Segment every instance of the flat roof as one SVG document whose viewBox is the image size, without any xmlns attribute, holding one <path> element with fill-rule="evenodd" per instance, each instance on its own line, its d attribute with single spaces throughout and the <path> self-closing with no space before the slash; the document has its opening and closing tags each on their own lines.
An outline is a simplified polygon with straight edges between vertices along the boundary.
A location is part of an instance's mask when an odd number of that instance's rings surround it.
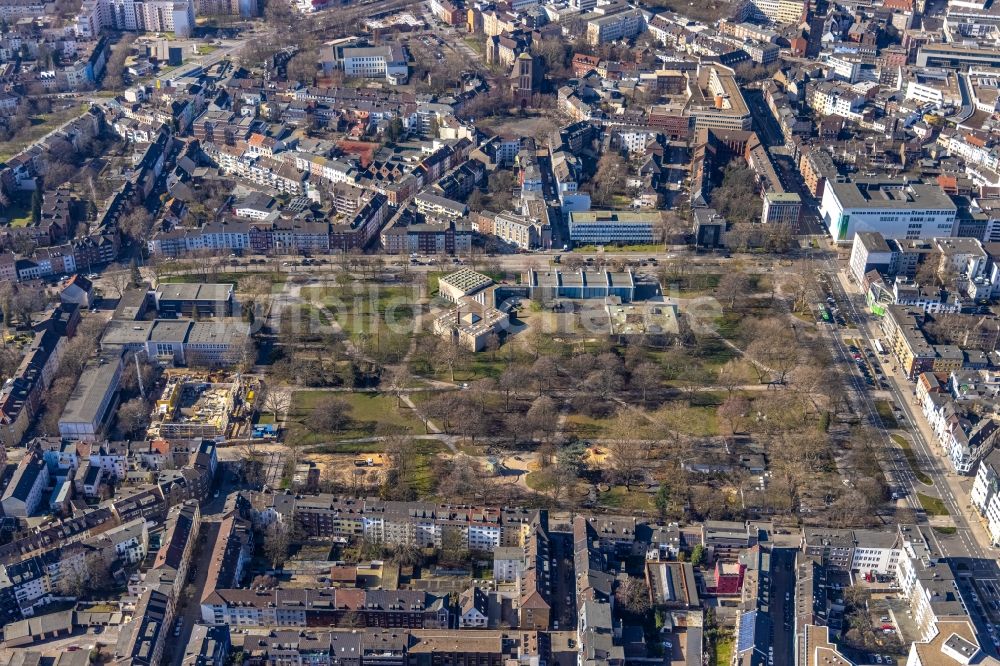
<svg viewBox="0 0 1000 666">
<path fill-rule="evenodd" d="M 606 210 L 592 210 L 588 211 L 574 211 L 569 214 L 571 224 L 620 223 L 639 223 L 652 224 L 658 222 L 661 214 L 657 211 L 628 211 Z"/>
<path fill-rule="evenodd" d="M 101 407 L 108 392 L 117 389 L 116 377 L 120 367 L 120 358 L 111 357 L 87 365 L 81 374 L 59 419 L 59 423 L 92 423 L 98 421 L 98 411 Z"/>
<path fill-rule="evenodd" d="M 194 322 L 188 334 L 187 339 L 188 344 L 231 344 L 238 342 L 247 337 L 248 325 L 240 320 L 233 318 L 229 318 L 219 321 Z"/>
<path fill-rule="evenodd" d="M 952 200 L 939 186 L 922 183 L 907 183 L 901 180 L 859 179 L 847 182 L 829 181 L 826 186 L 831 187 L 841 205 L 846 208 L 893 209 L 901 210 L 916 209 L 925 209 L 957 211 L 957 206 Z"/>
<path fill-rule="evenodd" d="M 493 280 L 487 276 L 471 269 L 464 268 L 442 277 L 439 279 L 439 283 L 443 283 L 448 285 L 465 293 L 469 293 L 486 287 L 493 284 Z"/>
<path fill-rule="evenodd" d="M 143 321 L 111 320 L 100 341 L 102 345 L 113 345 L 144 344 L 148 338 L 154 323 L 153 321 Z"/>
<path fill-rule="evenodd" d="M 235 286 L 230 283 L 203 283 L 199 284 L 187 283 L 170 283 L 160 285 L 156 290 L 157 300 L 204 301 L 227 301 L 232 295 Z"/>
</svg>

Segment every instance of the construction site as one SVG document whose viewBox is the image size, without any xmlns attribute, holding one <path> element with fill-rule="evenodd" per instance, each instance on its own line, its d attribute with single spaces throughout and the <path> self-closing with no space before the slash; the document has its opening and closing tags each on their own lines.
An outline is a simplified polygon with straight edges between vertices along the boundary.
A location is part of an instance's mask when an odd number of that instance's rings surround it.
<svg viewBox="0 0 1000 666">
<path fill-rule="evenodd" d="M 193 371 L 186 369 L 166 370 L 166 382 L 160 398 L 156 401 L 147 435 L 152 438 L 180 439 L 201 437 L 219 440 L 230 439 L 240 435 L 236 432 L 252 410 L 253 381 L 247 381 L 239 374 L 214 373 Z"/>
</svg>

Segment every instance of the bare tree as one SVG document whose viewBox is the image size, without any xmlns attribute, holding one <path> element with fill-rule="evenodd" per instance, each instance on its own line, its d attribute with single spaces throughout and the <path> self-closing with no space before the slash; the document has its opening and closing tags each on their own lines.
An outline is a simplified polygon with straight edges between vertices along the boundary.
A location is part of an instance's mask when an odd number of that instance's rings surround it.
<svg viewBox="0 0 1000 666">
<path fill-rule="evenodd" d="M 750 292 L 750 283 L 749 276 L 741 271 L 736 270 L 726 272 L 720 279 L 716 292 L 721 297 L 728 298 L 728 306 L 731 311 L 735 306 L 736 300 L 745 296 Z"/>
<path fill-rule="evenodd" d="M 526 414 L 524 421 L 526 427 L 531 433 L 542 432 L 548 435 L 555 431 L 558 427 L 558 411 L 555 403 L 553 399 L 547 396 L 539 396 L 532 403 Z"/>
<path fill-rule="evenodd" d="M 459 345 L 456 341 L 448 339 L 449 340 L 441 340 L 435 348 L 435 359 L 449 369 L 450 377 L 450 381 L 455 382 L 455 369 L 464 362 L 468 355 L 467 350 Z"/>
<path fill-rule="evenodd" d="M 726 424 L 730 434 L 734 434 L 741 431 L 750 415 L 749 413 L 751 406 L 749 400 L 741 396 L 735 395 L 729 395 L 718 408 L 717 412 L 718 418 Z"/>
<path fill-rule="evenodd" d="M 651 604 L 648 585 L 643 579 L 632 576 L 626 576 L 618 585 L 615 591 L 615 598 L 622 607 L 634 615 L 642 616 L 649 611 Z"/>
<path fill-rule="evenodd" d="M 663 378 L 662 370 L 660 366 L 654 363 L 648 362 L 644 362 L 637 365 L 633 370 L 630 377 L 630 383 L 633 388 L 639 390 L 641 394 L 643 402 L 646 402 L 648 391 L 652 389 L 656 389 L 660 384 Z"/>
<path fill-rule="evenodd" d="M 631 490 L 631 485 L 642 478 L 649 446 L 641 440 L 641 434 L 645 429 L 645 423 L 642 417 L 635 409 L 623 408 L 617 415 L 607 442 L 608 454 L 608 471 L 612 480 L 625 486 L 627 490 Z"/>
<path fill-rule="evenodd" d="M 108 283 L 118 296 L 120 299 L 124 294 L 132 285 L 132 277 L 129 271 L 123 270 L 112 272 L 108 277 Z"/>
<path fill-rule="evenodd" d="M 338 432 L 344 430 L 351 422 L 351 405 L 345 400 L 338 397 L 330 396 L 319 400 L 307 419 L 307 425 L 316 432 Z"/>
<path fill-rule="evenodd" d="M 12 304 L 14 312 L 21 323 L 31 326 L 33 313 L 43 310 L 46 305 L 46 300 L 44 292 L 40 289 L 22 286 L 17 289 L 13 297 Z"/>
<path fill-rule="evenodd" d="M 262 406 L 264 411 L 270 412 L 276 422 L 281 414 L 285 414 L 290 407 L 290 395 L 285 391 L 280 391 L 268 389 L 263 399 Z"/>
<path fill-rule="evenodd" d="M 288 555 L 289 548 L 291 544 L 291 536 L 289 528 L 281 522 L 275 522 L 268 526 L 263 536 L 263 551 L 267 561 L 271 564 L 272 568 L 276 569 L 283 564 Z"/>
<path fill-rule="evenodd" d="M 132 436 L 148 424 L 149 414 L 149 407 L 143 399 L 137 397 L 130 400 L 121 405 L 118 410 L 118 419 L 119 427 L 123 435 L 127 437 Z"/>
</svg>

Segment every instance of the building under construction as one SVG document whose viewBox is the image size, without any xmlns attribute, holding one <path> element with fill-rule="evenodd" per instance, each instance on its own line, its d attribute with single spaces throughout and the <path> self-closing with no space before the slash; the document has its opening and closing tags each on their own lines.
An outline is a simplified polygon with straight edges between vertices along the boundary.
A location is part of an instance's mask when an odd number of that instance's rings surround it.
<svg viewBox="0 0 1000 666">
<path fill-rule="evenodd" d="M 149 436 L 170 439 L 225 437 L 241 394 L 242 379 L 238 374 L 223 381 L 211 374 L 176 370 L 167 372 L 167 383 L 155 406 Z"/>
</svg>

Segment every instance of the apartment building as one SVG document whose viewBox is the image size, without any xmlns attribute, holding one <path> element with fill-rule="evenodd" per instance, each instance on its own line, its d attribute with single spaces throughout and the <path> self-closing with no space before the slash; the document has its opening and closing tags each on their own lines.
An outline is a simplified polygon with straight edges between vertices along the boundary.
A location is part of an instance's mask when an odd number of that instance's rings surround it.
<svg viewBox="0 0 1000 666">
<path fill-rule="evenodd" d="M 261 15 L 261 3 L 257 0 L 197 0 L 196 7 L 196 12 L 198 16 L 239 16 L 245 19 Z"/>
<path fill-rule="evenodd" d="M 463 203 L 433 193 L 428 191 L 424 191 L 417 195 L 414 200 L 418 211 L 427 216 L 449 219 L 458 219 L 468 215 L 468 207 Z"/>
<path fill-rule="evenodd" d="M 50 478 L 49 469 L 39 450 L 34 449 L 22 458 L 9 482 L 0 498 L 0 503 L 6 516 L 26 518 L 32 515 L 40 505 Z"/>
<path fill-rule="evenodd" d="M 47 3 L 37 0 L 7 0 L 0 9 L 0 17 L 5 23 L 10 24 L 15 23 L 22 18 L 35 18 L 41 16 L 45 13 L 45 8 Z"/>
<path fill-rule="evenodd" d="M 179 37 L 190 37 L 195 27 L 194 0 L 86 0 L 82 6 L 74 27 L 77 35 L 82 37 L 95 38 L 105 29 L 136 32 L 170 32 Z"/>
<path fill-rule="evenodd" d="M 941 557 L 934 546 L 935 542 L 928 526 L 900 525 L 901 551 L 897 566 L 896 579 L 904 598 L 908 600 L 913 622 L 922 641 L 931 640 L 937 633 L 938 623 L 945 621 L 968 621 L 968 613 L 956 583 L 955 576 L 946 559 Z"/>
<path fill-rule="evenodd" d="M 638 35 L 645 30 L 646 18 L 642 10 L 634 8 L 630 8 L 613 14 L 593 17 L 588 20 L 586 33 L 588 42 L 592 45 L 597 45 L 608 42 L 623 39 L 629 39 Z"/>
<path fill-rule="evenodd" d="M 921 329 L 925 314 L 922 308 L 900 305 L 887 305 L 885 309 L 885 315 L 880 321 L 880 326 L 884 336 L 886 350 L 895 356 L 905 373 L 913 380 L 923 372 L 941 372 L 948 373 L 961 369 L 965 360 L 962 350 L 953 345 L 931 345 Z"/>
<path fill-rule="evenodd" d="M 981 460 L 977 470 L 975 480 L 970 493 L 970 500 L 972 505 L 984 520 L 992 544 L 996 546 L 1000 545 L 1000 450 L 992 450 Z"/>
<path fill-rule="evenodd" d="M 43 392 L 49 388 L 63 355 L 69 336 L 73 335 L 79 318 L 79 305 L 64 303 L 53 310 L 47 321 L 39 325 L 33 339 L 13 376 L 0 388 L 0 444 L 8 446 L 20 445 L 24 436 L 30 426 L 41 403 Z"/>
<path fill-rule="evenodd" d="M 496 214 L 493 220 L 493 234 L 503 241 L 521 249 L 532 249 L 549 246 L 551 242 L 551 227 L 533 219 L 513 213 L 503 212 Z"/>
<path fill-rule="evenodd" d="M 856 530 L 825 528 L 803 528 L 802 549 L 806 555 L 815 557 L 823 566 L 843 571 L 848 571 L 864 575 L 873 574 L 886 575 L 895 573 L 901 553 L 901 538 L 894 532 L 885 532 L 873 530 Z"/>
<path fill-rule="evenodd" d="M 161 544 L 151 570 L 169 574 L 163 577 L 172 581 L 174 598 L 179 598 L 181 590 L 186 582 L 192 554 L 198 537 L 201 523 L 201 513 L 198 503 L 194 501 L 187 501 L 170 509 L 167 516 L 165 533 L 161 536 Z"/>
<path fill-rule="evenodd" d="M 248 589 L 216 589 L 204 598 L 201 604 L 202 620 L 208 624 L 238 626 L 304 627 L 322 625 L 337 626 L 350 614 L 362 627 L 448 629 L 450 614 L 447 596 L 440 597 L 418 590 L 369 590 L 353 588 L 321 589 L 278 589 L 266 590 Z"/>
<path fill-rule="evenodd" d="M 808 0 L 745 0 L 736 11 L 737 20 L 743 21 L 749 19 L 765 22 L 772 22 L 780 24 L 789 24 L 798 23 L 804 20 L 808 7 Z"/>
<path fill-rule="evenodd" d="M 1000 423 L 991 416 L 996 402 L 996 392 L 985 393 L 975 383 L 978 378 L 967 372 L 959 373 L 954 370 L 949 375 L 934 373 L 923 373 L 917 381 L 917 399 L 938 444 L 945 453 L 954 471 L 958 474 L 967 475 L 972 473 L 979 460 L 991 451 L 1000 439 Z M 939 378 L 948 377 L 943 385 Z M 968 384 L 960 383 L 967 380 L 974 383 Z"/>
<path fill-rule="evenodd" d="M 422 223 L 392 226 L 383 230 L 381 234 L 382 247 L 387 254 L 404 254 L 408 253 L 431 254 L 466 254 L 471 252 L 473 232 L 468 224 L 452 220 L 438 223 Z"/>
</svg>

